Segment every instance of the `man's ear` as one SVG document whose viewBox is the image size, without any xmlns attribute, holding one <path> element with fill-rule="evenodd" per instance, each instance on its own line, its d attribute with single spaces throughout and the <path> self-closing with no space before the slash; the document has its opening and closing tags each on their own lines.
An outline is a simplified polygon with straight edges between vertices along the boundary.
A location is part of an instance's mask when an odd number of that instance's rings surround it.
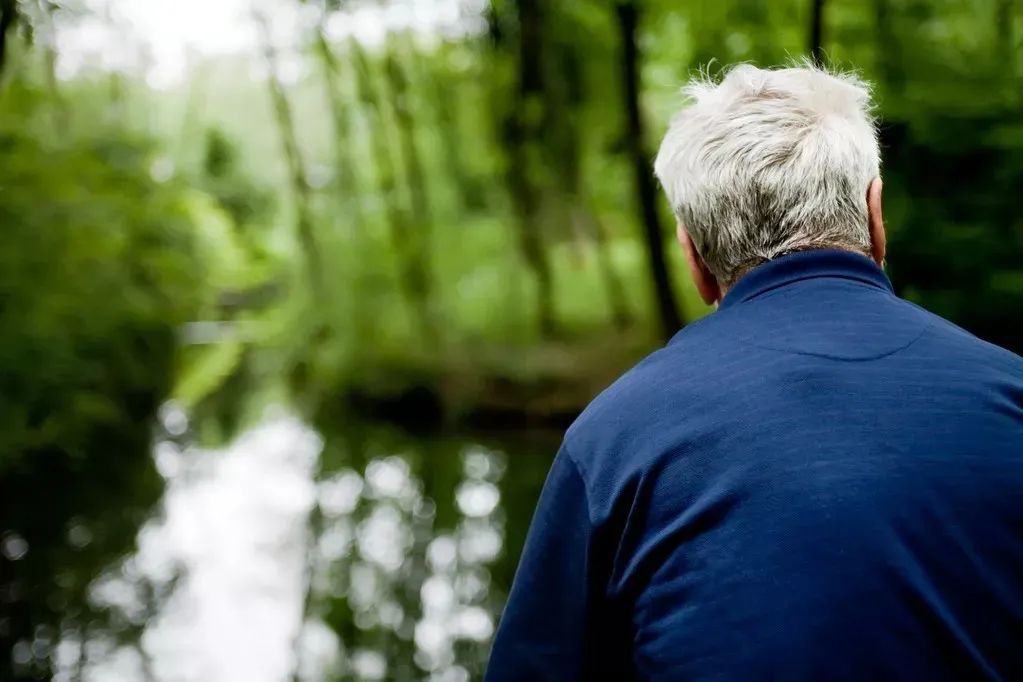
<svg viewBox="0 0 1023 682">
<path fill-rule="evenodd" d="M 886 253 L 886 234 L 883 221 L 882 208 L 882 180 L 878 177 L 873 180 L 868 187 L 867 192 L 868 225 L 871 242 L 871 254 L 874 260 L 879 266 L 883 266 Z"/>
<path fill-rule="evenodd" d="M 711 272 L 695 247 L 691 239 L 679 222 L 676 231 L 677 239 L 682 248 L 691 276 L 702 299 L 708 306 L 720 302 L 722 295 L 722 290 L 716 278 Z"/>
</svg>

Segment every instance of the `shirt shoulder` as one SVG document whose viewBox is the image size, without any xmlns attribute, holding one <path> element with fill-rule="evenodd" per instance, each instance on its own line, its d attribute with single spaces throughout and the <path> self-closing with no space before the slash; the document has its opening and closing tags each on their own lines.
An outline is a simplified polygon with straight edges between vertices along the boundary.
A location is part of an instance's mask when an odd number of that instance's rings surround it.
<svg viewBox="0 0 1023 682">
<path fill-rule="evenodd" d="M 970 365 L 976 369 L 1000 374 L 1023 383 L 1023 358 L 1009 350 L 986 341 L 948 320 L 933 313 L 910 301 L 899 299 L 903 304 L 929 319 L 930 323 L 921 347 L 941 355 L 947 361 L 955 361 Z"/>
<path fill-rule="evenodd" d="M 736 370 L 736 364 L 747 365 L 757 362 L 749 350 L 740 353 L 727 338 L 724 314 L 717 312 L 688 325 L 675 336 L 669 344 L 649 354 L 594 398 L 568 429 L 564 441 L 563 449 L 570 456 L 588 488 L 597 487 L 596 498 L 602 498 L 601 489 L 615 486 L 608 479 L 620 482 L 645 464 L 648 459 L 678 436 L 678 428 L 685 428 L 678 415 L 687 414 L 691 419 L 698 411 L 690 408 L 704 401 L 726 375 Z"/>
</svg>

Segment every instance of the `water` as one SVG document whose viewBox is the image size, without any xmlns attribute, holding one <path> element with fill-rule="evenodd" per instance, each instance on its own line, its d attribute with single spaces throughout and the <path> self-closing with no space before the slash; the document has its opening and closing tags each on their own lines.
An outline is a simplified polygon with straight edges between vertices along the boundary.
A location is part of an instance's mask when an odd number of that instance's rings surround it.
<svg viewBox="0 0 1023 682">
<path fill-rule="evenodd" d="M 549 435 L 512 444 L 448 437 L 425 440 L 363 424 L 326 438 L 295 417 L 277 410 L 222 450 L 204 450 L 189 444 L 187 417 L 171 405 L 160 414 L 166 435 L 154 447 L 154 459 L 166 487 L 156 515 L 138 532 L 136 551 L 107 570 L 93 582 L 88 595 L 93 607 L 110 614 L 108 625 L 64 632 L 52 653 L 56 680 L 252 682 L 288 680 L 421 680 L 459 682 L 481 678 L 497 618 L 504 601 L 529 520 L 556 443 Z"/>
</svg>

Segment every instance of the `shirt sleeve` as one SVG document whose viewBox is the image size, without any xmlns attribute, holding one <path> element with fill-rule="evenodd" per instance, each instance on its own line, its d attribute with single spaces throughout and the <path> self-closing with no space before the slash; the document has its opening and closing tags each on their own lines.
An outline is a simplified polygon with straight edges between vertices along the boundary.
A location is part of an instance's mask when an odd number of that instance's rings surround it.
<svg viewBox="0 0 1023 682">
<path fill-rule="evenodd" d="M 600 601 L 606 588 L 595 561 L 594 532 L 591 526 L 586 489 L 578 468 L 563 448 L 555 459 L 545 484 L 531 525 L 509 597 L 499 624 L 485 678 L 487 682 L 556 680 L 562 682 L 591 678 L 597 662 Z"/>
</svg>

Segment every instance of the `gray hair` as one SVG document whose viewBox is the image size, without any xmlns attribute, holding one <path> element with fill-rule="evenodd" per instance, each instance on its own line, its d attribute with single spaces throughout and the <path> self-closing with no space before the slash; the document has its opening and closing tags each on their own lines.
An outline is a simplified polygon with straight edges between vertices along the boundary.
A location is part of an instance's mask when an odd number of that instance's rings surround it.
<svg viewBox="0 0 1023 682">
<path fill-rule="evenodd" d="M 854 75 L 829 72 L 807 63 L 788 68 L 767 70 L 744 64 L 729 69 L 719 83 L 704 74 L 690 81 L 683 90 L 690 103 L 674 117 L 656 158 L 655 171 L 681 224 L 713 274 L 728 286 L 750 268 L 787 253 L 814 248 L 845 248 L 869 254 L 871 245 L 867 219 L 866 190 L 879 171 L 880 157 L 869 86 Z"/>
</svg>

